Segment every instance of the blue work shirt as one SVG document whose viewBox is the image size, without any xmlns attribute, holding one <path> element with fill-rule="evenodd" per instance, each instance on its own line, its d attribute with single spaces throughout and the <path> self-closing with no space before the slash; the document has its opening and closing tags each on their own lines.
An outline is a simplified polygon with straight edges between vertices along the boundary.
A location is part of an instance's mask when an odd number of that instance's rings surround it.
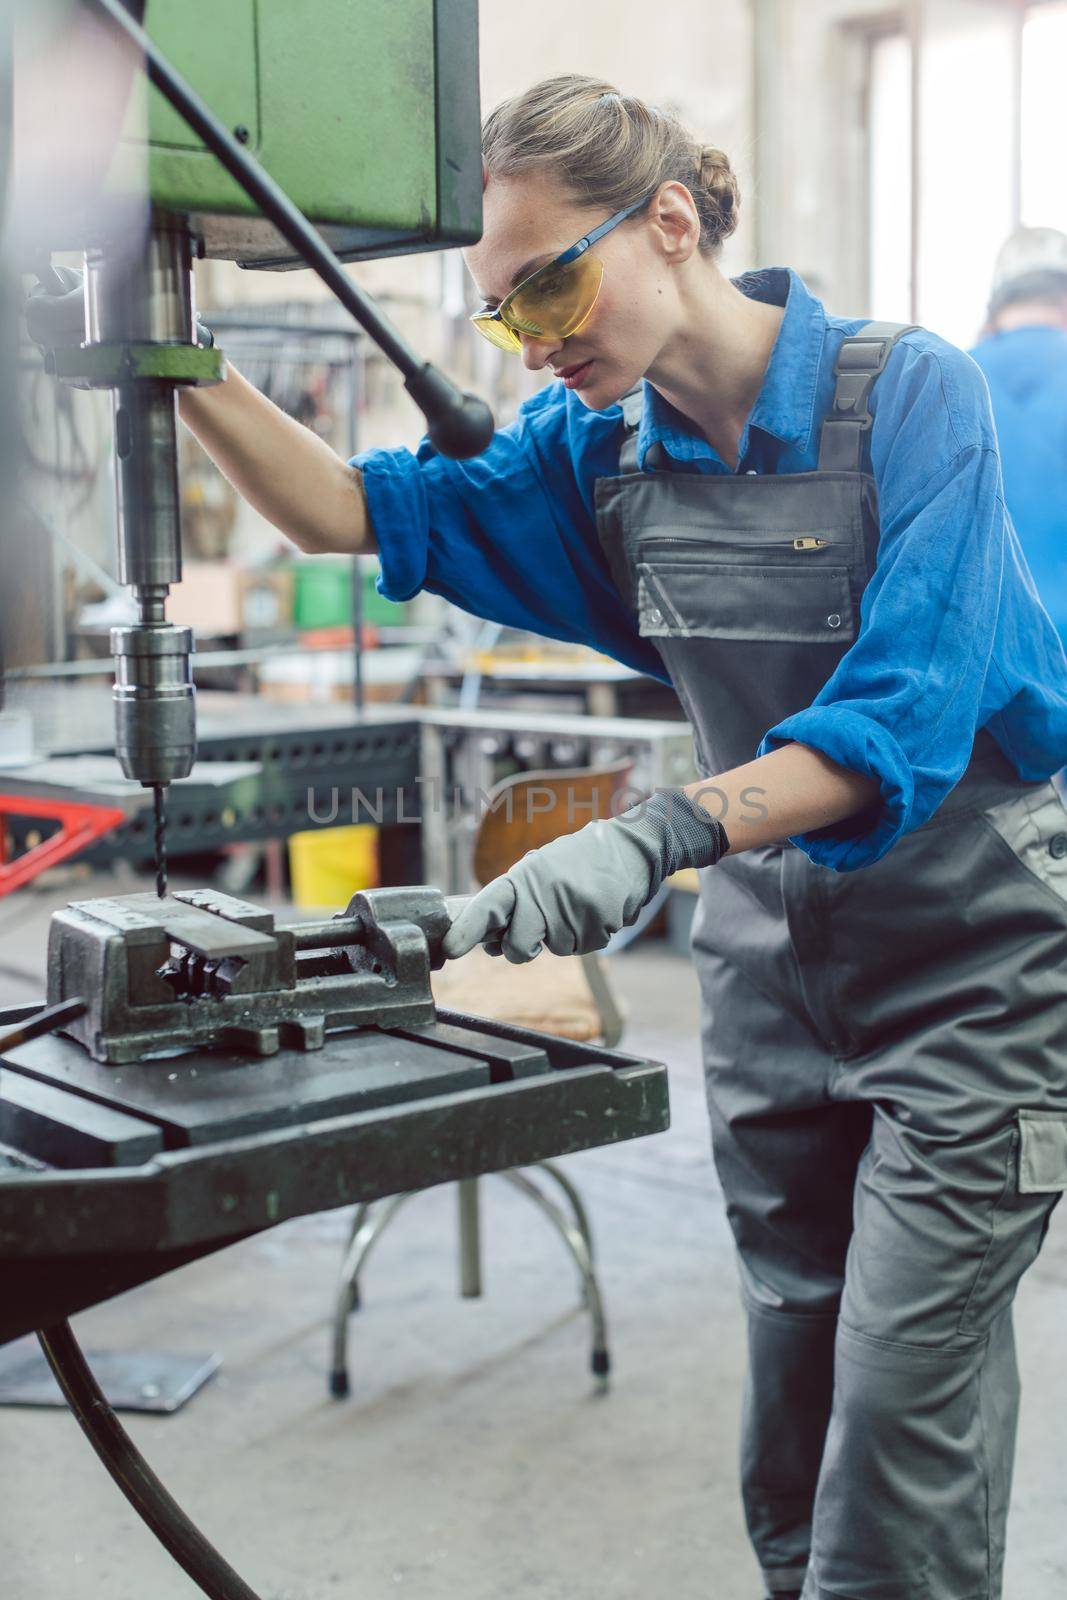
<svg viewBox="0 0 1067 1600">
<path fill-rule="evenodd" d="M 971 352 L 988 382 L 1001 457 L 1006 502 L 1038 591 L 1063 641 L 1067 642 L 1067 331 L 1053 326 L 1030 326 L 991 335 Z"/>
<path fill-rule="evenodd" d="M 758 751 L 797 741 L 880 783 L 883 804 L 868 832 L 829 828 L 793 840 L 817 863 L 845 871 L 879 860 L 899 837 L 927 820 L 962 775 L 977 731 L 986 726 L 1024 779 L 1046 779 L 1067 761 L 1067 657 L 1036 592 L 1004 505 L 995 435 L 985 380 L 968 356 L 924 330 L 900 341 L 872 392 L 870 454 L 879 495 L 881 530 L 877 567 L 864 592 L 858 636 L 812 704 L 769 730 Z M 592 412 L 558 381 L 537 393 L 475 460 L 449 461 L 423 441 L 417 452 L 376 450 L 358 456 L 381 560 L 380 590 L 398 602 L 425 588 L 479 616 L 598 649 L 642 671 L 664 679 L 663 663 L 612 583 L 595 528 L 594 490 L 597 479 L 617 475 L 624 426 L 619 406 Z M 792 272 L 768 270 L 737 281 L 745 294 L 786 308 L 762 387 L 740 441 L 738 472 L 797 473 L 816 469 L 821 421 L 832 404 L 835 352 L 862 321 L 830 317 Z M 713 475 L 731 470 L 696 428 L 646 383 L 637 454 L 642 471 L 653 442 L 674 462 Z"/>
</svg>

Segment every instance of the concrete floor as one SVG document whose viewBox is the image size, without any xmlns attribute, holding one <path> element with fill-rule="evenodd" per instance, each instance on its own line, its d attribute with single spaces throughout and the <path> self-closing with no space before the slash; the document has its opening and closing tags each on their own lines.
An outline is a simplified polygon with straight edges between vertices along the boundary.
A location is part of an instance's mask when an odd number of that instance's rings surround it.
<svg viewBox="0 0 1067 1600">
<path fill-rule="evenodd" d="M 354 1398 L 337 1404 L 325 1392 L 328 1307 L 348 1214 L 335 1212 L 296 1221 L 77 1318 L 76 1329 L 87 1348 L 220 1351 L 222 1373 L 177 1417 L 127 1419 L 131 1432 L 170 1488 L 264 1600 L 377 1600 L 405 1594 L 424 1600 L 647 1600 L 754 1600 L 759 1590 L 741 1519 L 735 1467 L 744 1345 L 731 1243 L 710 1161 L 697 1048 L 695 982 L 687 962 L 647 943 L 613 966 L 632 1013 L 626 1048 L 670 1063 L 673 1125 L 669 1134 L 568 1161 L 593 1211 L 617 1375 L 607 1398 L 592 1394 L 584 1318 L 577 1311 L 573 1273 L 558 1243 L 526 1201 L 495 1180 L 484 1183 L 487 1296 L 480 1303 L 457 1298 L 454 1194 L 436 1190 L 410 1203 L 367 1270 L 364 1309 L 353 1321 Z M 195 1590 L 140 1526 L 65 1412 L 0 1410 L 0 1596 L 5 1600 L 183 1600 Z M 1067 1591 L 1067 1369 L 1067 1222 L 1060 1216 L 1020 1295 L 1018 1320 L 1024 1403 L 1005 1600 L 1044 1600 Z M 53 906 L 103 889 L 80 880 L 0 903 L 0 996 L 15 1002 L 40 993 L 47 920 Z M 108 879 L 109 893 L 141 886 Z"/>
</svg>

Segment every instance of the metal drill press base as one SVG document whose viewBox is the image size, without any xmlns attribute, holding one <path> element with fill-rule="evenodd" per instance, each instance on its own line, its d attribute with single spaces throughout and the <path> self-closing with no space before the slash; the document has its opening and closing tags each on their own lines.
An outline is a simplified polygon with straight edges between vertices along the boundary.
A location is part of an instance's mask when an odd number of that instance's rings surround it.
<svg viewBox="0 0 1067 1600">
<path fill-rule="evenodd" d="M 437 890 L 396 888 L 357 896 L 340 919 L 282 929 L 248 924 L 266 914 L 219 896 L 210 910 L 202 894 L 163 904 L 156 925 L 138 903 L 92 901 L 58 914 L 50 994 L 70 996 L 76 972 L 91 1006 L 72 1037 L 45 1036 L 7 1050 L 0 1062 L 0 1342 L 44 1326 L 288 1218 L 462 1180 L 660 1131 L 668 1125 L 666 1070 L 660 1064 L 526 1030 L 435 1010 L 428 980 L 449 918 Z M 281 1046 L 267 1055 L 252 1053 L 276 1027 Z M 171 974 L 183 965 L 181 998 L 152 961 Z M 298 966 L 295 986 L 278 977 L 290 955 Z M 268 979 L 262 991 L 243 986 L 252 968 Z M 0 1019 L 15 1024 L 29 1008 L 17 1008 Z M 290 1027 L 302 1047 L 284 1045 Z"/>
<path fill-rule="evenodd" d="M 86 1350 L 86 1357 L 113 1410 L 170 1416 L 183 1408 L 219 1370 L 222 1358 L 216 1354 L 204 1356 L 147 1351 L 127 1352 Z M 68 1403 L 54 1377 L 36 1339 L 31 1336 L 0 1348 L 0 1407 L 66 1408 Z"/>
</svg>

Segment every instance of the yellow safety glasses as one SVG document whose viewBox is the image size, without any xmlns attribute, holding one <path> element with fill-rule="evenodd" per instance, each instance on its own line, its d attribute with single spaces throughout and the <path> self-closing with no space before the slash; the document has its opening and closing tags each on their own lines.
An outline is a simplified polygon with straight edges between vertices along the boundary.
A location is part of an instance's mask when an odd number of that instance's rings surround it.
<svg viewBox="0 0 1067 1600">
<path fill-rule="evenodd" d="M 539 339 L 563 340 L 578 331 L 587 320 L 598 298 L 604 274 L 603 263 L 587 254 L 591 246 L 648 202 L 649 195 L 620 211 L 517 285 L 495 310 L 482 310 L 469 318 L 481 334 L 498 348 L 517 353 L 522 349 L 522 335 Z"/>
</svg>

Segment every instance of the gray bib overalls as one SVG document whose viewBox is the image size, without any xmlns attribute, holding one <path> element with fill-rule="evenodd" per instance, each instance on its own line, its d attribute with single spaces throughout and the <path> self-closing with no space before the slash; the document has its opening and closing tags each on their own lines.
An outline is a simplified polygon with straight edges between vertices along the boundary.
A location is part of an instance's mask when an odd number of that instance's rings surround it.
<svg viewBox="0 0 1067 1600">
<path fill-rule="evenodd" d="M 1039 1249 L 1055 1202 L 1067 1183 L 1067 816 L 1053 785 L 1023 783 L 987 732 L 979 734 L 968 770 L 934 816 L 869 868 L 842 874 L 819 867 L 789 843 L 748 851 L 705 870 L 693 944 L 704 1008 L 704 1053 L 715 1159 L 739 1253 L 751 1355 L 743 1418 L 742 1481 L 748 1527 L 770 1591 L 801 1588 L 806 1600 L 998 1600 L 1018 1396 L 1011 1321 L 1013 1292 Z M 643 637 L 654 639 L 694 730 L 698 770 L 707 777 L 750 761 L 767 729 L 812 701 L 858 633 L 861 596 L 878 554 L 877 494 L 864 462 L 868 394 L 903 329 L 873 323 L 841 346 L 834 407 L 824 423 L 816 473 L 718 476 L 635 469 L 640 397 L 628 397 L 621 476 L 597 482 L 599 539 Z"/>
</svg>

